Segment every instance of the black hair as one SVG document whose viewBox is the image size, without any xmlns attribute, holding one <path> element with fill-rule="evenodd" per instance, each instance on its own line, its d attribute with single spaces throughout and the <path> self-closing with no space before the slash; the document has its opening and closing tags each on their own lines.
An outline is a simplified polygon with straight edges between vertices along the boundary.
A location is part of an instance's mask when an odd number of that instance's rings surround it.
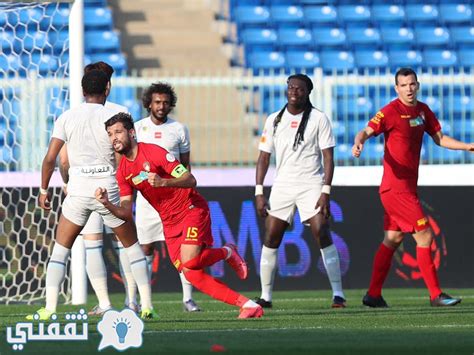
<svg viewBox="0 0 474 355">
<path fill-rule="evenodd" d="M 105 73 L 108 76 L 109 82 L 114 72 L 114 68 L 107 63 L 102 61 L 98 61 L 100 62 L 91 63 L 84 67 L 84 73 L 86 73 L 93 70 L 99 70 Z"/>
<path fill-rule="evenodd" d="M 144 108 L 151 112 L 149 107 L 151 104 L 153 94 L 167 94 L 170 98 L 170 106 L 175 108 L 177 100 L 177 96 L 174 89 L 170 84 L 162 82 L 157 82 L 159 83 L 154 83 L 147 88 L 144 92 L 142 96 L 142 103 Z"/>
<path fill-rule="evenodd" d="M 398 70 L 395 75 L 395 84 L 398 85 L 398 77 L 401 76 L 405 76 L 414 75 L 416 81 L 418 82 L 417 75 L 415 71 L 412 68 L 404 67 Z"/>
<path fill-rule="evenodd" d="M 124 128 L 128 130 L 134 129 L 134 122 L 132 117 L 129 113 L 121 112 L 117 114 L 108 119 L 105 123 L 105 128 L 107 131 L 107 128 L 119 122 L 123 124 Z"/>
<path fill-rule="evenodd" d="M 314 107 L 309 99 L 309 95 L 313 88 L 313 84 L 311 80 L 307 75 L 301 74 L 295 74 L 288 77 L 287 84 L 293 79 L 297 79 L 304 82 L 308 90 L 308 95 L 306 103 L 304 110 L 302 119 L 298 127 L 292 149 L 296 151 L 298 146 L 300 142 L 304 141 L 304 132 L 311 112 Z M 280 111 L 274 121 L 274 127 L 273 134 L 275 134 L 278 124 L 279 124 L 288 104 L 285 105 Z"/>
<path fill-rule="evenodd" d="M 109 80 L 107 76 L 103 71 L 97 70 L 92 70 L 86 73 L 85 73 L 82 79 L 81 83 L 84 94 L 89 95 L 100 95 L 105 94 Z"/>
</svg>

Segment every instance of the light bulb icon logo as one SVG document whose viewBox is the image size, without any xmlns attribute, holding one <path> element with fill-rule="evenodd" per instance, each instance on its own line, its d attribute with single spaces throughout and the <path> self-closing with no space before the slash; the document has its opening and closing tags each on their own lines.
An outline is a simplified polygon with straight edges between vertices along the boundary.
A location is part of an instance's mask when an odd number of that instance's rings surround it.
<svg viewBox="0 0 474 355">
<path fill-rule="evenodd" d="M 125 342 L 125 338 L 128 332 L 128 329 L 130 329 L 130 322 L 125 318 L 120 318 L 115 321 L 113 327 L 115 330 L 119 340 L 119 343 L 123 344 Z"/>
</svg>

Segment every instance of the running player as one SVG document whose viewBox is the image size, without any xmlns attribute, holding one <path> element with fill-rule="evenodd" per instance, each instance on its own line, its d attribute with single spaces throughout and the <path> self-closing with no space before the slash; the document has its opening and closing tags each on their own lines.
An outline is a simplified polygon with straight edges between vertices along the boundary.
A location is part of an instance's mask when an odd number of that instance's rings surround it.
<svg viewBox="0 0 474 355">
<path fill-rule="evenodd" d="M 196 181 L 193 175 L 170 153 L 157 145 L 136 142 L 133 120 L 129 114 L 119 113 L 105 122 L 107 132 L 116 152 L 123 155 L 117 173 L 121 198 L 120 207 L 109 202 L 107 189 L 96 189 L 96 198 L 117 217 L 127 219 L 132 217 L 132 197 L 134 189 L 139 190 L 161 216 L 165 238 L 170 258 L 179 272 L 184 272 L 187 280 L 198 289 L 216 299 L 241 308 L 239 318 L 257 318 L 263 315 L 262 307 L 244 296 L 232 290 L 227 286 L 204 272 L 204 268 L 225 259 L 236 272 L 240 279 L 245 279 L 248 273 L 247 266 L 234 245 L 227 245 L 222 248 L 211 248 L 212 243 L 210 212 L 206 200 L 194 189 Z"/>
</svg>

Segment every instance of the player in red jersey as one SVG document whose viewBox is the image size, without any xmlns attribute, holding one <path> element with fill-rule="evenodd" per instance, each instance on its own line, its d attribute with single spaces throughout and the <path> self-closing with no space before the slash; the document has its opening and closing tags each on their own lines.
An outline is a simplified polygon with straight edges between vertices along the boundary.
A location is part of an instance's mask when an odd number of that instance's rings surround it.
<svg viewBox="0 0 474 355">
<path fill-rule="evenodd" d="M 454 306 L 462 301 L 458 298 L 454 298 L 441 291 L 435 266 L 432 259 L 431 248 L 433 234 L 417 196 L 418 171 L 423 134 L 427 132 L 437 145 L 448 149 L 474 151 L 474 145 L 461 142 L 443 134 L 439 123 L 435 115 L 426 104 L 416 100 L 419 87 L 416 73 L 411 68 L 402 68 L 395 74 L 395 89 L 399 97 L 383 108 L 371 119 L 366 127 L 357 134 L 352 151 L 353 156 L 357 158 L 361 155 L 365 141 L 371 137 L 383 133 L 385 141 L 384 161 L 383 163 L 384 171 L 379 193 L 385 211 L 384 218 L 384 239 L 375 255 L 369 290 L 363 299 L 363 304 L 370 307 L 388 307 L 381 293 L 383 284 L 389 271 L 393 254 L 403 240 L 405 233 L 411 233 L 417 244 L 416 252 L 418 265 L 430 294 L 430 302 L 432 306 Z"/>
<path fill-rule="evenodd" d="M 213 241 L 211 230 L 210 212 L 206 200 L 194 189 L 196 181 L 193 175 L 170 153 L 157 145 L 136 142 L 133 118 L 127 113 L 119 113 L 108 120 L 105 124 L 109 138 L 116 152 L 123 156 L 116 174 L 120 189 L 120 207 L 108 202 L 107 190 L 100 188 L 96 190 L 96 198 L 100 202 L 117 217 L 129 220 L 132 216 L 133 189 L 138 190 L 157 211 L 161 217 L 167 246 L 171 260 L 179 272 L 183 271 L 187 280 L 198 289 L 216 299 L 241 308 L 239 318 L 257 318 L 263 315 L 262 307 L 244 296 L 232 290 L 227 286 L 204 272 L 204 268 L 225 259 L 236 272 L 240 279 L 245 279 L 248 273 L 246 263 L 240 256 L 235 245 L 226 245 L 222 248 L 211 248 Z"/>
</svg>

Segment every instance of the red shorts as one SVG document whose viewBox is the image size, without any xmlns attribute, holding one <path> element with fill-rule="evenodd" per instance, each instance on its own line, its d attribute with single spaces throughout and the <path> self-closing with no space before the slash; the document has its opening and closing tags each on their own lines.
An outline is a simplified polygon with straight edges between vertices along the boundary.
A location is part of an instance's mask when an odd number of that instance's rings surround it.
<svg viewBox="0 0 474 355">
<path fill-rule="evenodd" d="M 167 247 L 170 258 L 176 268 L 179 269 L 181 263 L 180 259 L 181 245 L 184 244 L 212 246 L 213 242 L 211 227 L 210 211 L 206 204 L 202 206 L 196 206 L 190 209 L 179 224 L 169 225 L 164 225 L 164 234 Z"/>
<path fill-rule="evenodd" d="M 429 227 L 429 222 L 422 209 L 420 202 L 416 193 L 410 192 L 398 192 L 390 190 L 380 193 L 380 198 L 385 210 L 384 217 L 384 230 L 403 231 L 401 232 L 412 233 L 421 231 Z"/>
</svg>

